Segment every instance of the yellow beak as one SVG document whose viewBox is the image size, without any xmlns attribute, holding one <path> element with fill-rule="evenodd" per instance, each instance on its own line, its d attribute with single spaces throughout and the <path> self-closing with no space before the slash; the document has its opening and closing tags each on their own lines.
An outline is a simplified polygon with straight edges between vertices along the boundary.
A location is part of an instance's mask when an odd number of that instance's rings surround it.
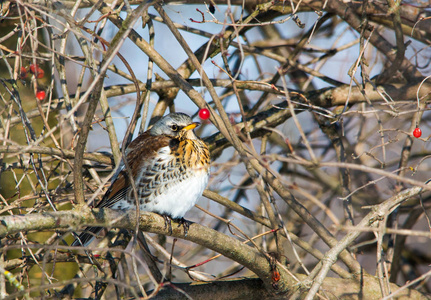
<svg viewBox="0 0 431 300">
<path fill-rule="evenodd" d="M 193 123 L 192 123 L 183 128 L 182 131 L 187 132 L 185 131 L 191 130 L 195 128 L 201 124 L 199 122 L 195 122 Z"/>
</svg>

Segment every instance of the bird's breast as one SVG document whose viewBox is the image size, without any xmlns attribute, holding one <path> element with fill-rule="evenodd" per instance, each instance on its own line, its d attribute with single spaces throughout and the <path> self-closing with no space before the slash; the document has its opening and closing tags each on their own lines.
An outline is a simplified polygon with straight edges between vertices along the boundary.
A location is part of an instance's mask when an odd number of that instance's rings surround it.
<svg viewBox="0 0 431 300">
<path fill-rule="evenodd" d="M 209 176 L 210 159 L 208 149 L 204 143 L 199 140 L 194 141 L 185 140 L 178 143 L 172 147 L 172 144 L 159 150 L 157 155 L 153 162 L 146 165 L 143 172 L 137 179 L 137 186 L 139 198 L 140 209 L 144 211 L 151 211 L 169 215 L 174 218 L 181 218 L 196 202 L 201 195 L 208 182 Z"/>
<path fill-rule="evenodd" d="M 171 152 L 175 154 L 175 157 L 179 164 L 183 165 L 187 168 L 197 171 L 201 169 L 206 172 L 209 168 L 210 162 L 209 150 L 204 142 L 200 140 L 190 140 L 186 139 L 179 142 L 177 148 L 172 148 Z"/>
</svg>

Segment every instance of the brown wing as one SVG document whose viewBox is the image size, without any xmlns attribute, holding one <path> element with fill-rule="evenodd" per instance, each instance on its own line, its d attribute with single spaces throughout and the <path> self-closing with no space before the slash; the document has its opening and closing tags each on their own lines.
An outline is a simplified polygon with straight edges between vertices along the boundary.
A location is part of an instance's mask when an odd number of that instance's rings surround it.
<svg viewBox="0 0 431 300">
<path fill-rule="evenodd" d="M 152 136 L 147 132 L 145 132 L 132 141 L 127 149 L 127 161 L 132 170 L 133 178 L 136 180 L 139 170 L 143 165 L 145 161 L 153 160 L 157 154 L 157 150 L 161 148 L 169 145 L 170 138 L 163 136 Z M 128 176 L 123 164 L 112 178 L 112 183 L 110 187 L 96 207 L 110 207 L 126 197 L 131 188 Z M 87 227 L 72 244 L 72 246 L 77 246 L 82 245 L 87 246 L 102 229 L 102 227 Z"/>
<path fill-rule="evenodd" d="M 147 131 L 132 141 L 127 150 L 127 160 L 132 171 L 132 173 L 135 179 L 145 161 L 152 160 L 154 159 L 158 149 L 169 145 L 170 138 L 163 136 L 151 136 Z M 119 169 L 116 175 L 113 176 L 111 186 L 105 194 L 103 198 L 96 206 L 97 208 L 110 207 L 119 201 L 125 198 L 131 187 L 127 173 L 123 165 Z M 72 246 L 77 246 L 82 245 L 87 246 L 102 229 L 102 227 L 87 227 L 72 244 Z"/>
<path fill-rule="evenodd" d="M 146 132 L 145 132 L 132 141 L 127 149 L 127 160 L 135 181 L 140 169 L 145 162 L 154 159 L 157 153 L 158 149 L 169 145 L 170 138 L 165 136 L 153 136 Z M 131 186 L 127 172 L 123 164 L 120 168 L 118 173 L 113 178 L 113 183 L 96 207 L 102 208 L 103 207 L 110 207 L 118 201 L 122 200 L 130 190 Z"/>
</svg>

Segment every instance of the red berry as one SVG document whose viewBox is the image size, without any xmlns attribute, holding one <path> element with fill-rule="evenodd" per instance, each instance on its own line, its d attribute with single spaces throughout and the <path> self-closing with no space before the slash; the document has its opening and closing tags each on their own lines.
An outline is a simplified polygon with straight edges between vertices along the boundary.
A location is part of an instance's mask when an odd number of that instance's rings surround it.
<svg viewBox="0 0 431 300">
<path fill-rule="evenodd" d="M 210 118 L 210 111 L 208 109 L 204 108 L 202 109 L 200 109 L 199 112 L 199 116 L 202 120 L 206 120 Z"/>
<path fill-rule="evenodd" d="M 20 78 L 23 79 L 27 77 L 27 71 L 25 67 L 21 67 L 20 72 Z"/>
<path fill-rule="evenodd" d="M 33 75 L 34 73 L 36 77 L 39 78 L 39 79 L 44 77 L 44 70 L 37 65 L 38 64 L 31 64 L 29 68 L 30 71 Z"/>
<path fill-rule="evenodd" d="M 41 101 L 45 99 L 46 95 L 46 92 L 43 90 L 39 90 L 38 92 L 37 90 L 36 97 L 37 99 Z"/>
<path fill-rule="evenodd" d="M 43 69 L 38 67 L 35 74 L 38 79 L 39 77 L 39 79 L 44 77 L 44 71 Z"/>
<path fill-rule="evenodd" d="M 29 67 L 30 72 L 33 74 L 35 74 L 37 69 L 39 68 L 37 64 L 31 64 Z"/>
<path fill-rule="evenodd" d="M 418 127 L 416 127 L 413 132 L 413 136 L 417 138 L 421 137 L 422 133 L 421 129 Z"/>
</svg>

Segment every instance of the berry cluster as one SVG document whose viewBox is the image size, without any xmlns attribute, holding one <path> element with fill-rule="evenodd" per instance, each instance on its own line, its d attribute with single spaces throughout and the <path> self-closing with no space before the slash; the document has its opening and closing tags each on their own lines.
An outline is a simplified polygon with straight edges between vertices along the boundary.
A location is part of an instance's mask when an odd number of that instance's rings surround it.
<svg viewBox="0 0 431 300">
<path fill-rule="evenodd" d="M 40 79 L 44 77 L 44 70 L 37 64 L 31 64 L 27 67 L 22 66 L 20 70 L 20 79 L 24 79 L 27 78 L 28 74 L 29 73 L 33 74 L 37 79 Z M 35 95 L 37 99 L 41 101 L 45 99 L 46 95 L 46 94 L 45 90 L 38 88 L 36 93 Z"/>
<path fill-rule="evenodd" d="M 21 67 L 20 73 L 20 77 L 21 79 L 25 79 L 27 76 L 29 71 L 32 75 L 33 73 L 36 77 L 36 78 L 40 79 L 44 77 L 44 70 L 37 64 L 29 64 L 31 65 L 27 68 L 25 67 Z"/>
</svg>

